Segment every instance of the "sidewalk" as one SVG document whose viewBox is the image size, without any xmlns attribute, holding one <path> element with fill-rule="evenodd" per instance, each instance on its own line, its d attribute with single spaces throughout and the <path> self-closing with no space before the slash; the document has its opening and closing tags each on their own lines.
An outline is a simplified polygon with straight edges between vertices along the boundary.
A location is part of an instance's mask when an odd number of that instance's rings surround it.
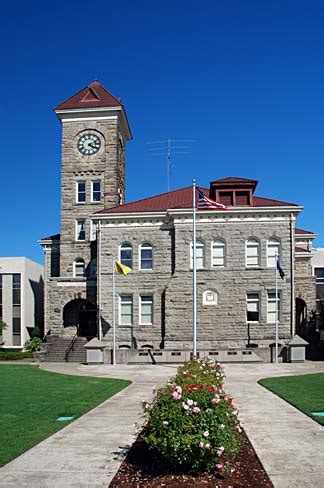
<svg viewBox="0 0 324 488">
<path fill-rule="evenodd" d="M 135 440 L 134 430 L 134 423 L 140 419 L 142 399 L 151 400 L 153 386 L 165 384 L 168 377 L 173 375 L 176 370 L 176 366 L 118 366 L 114 367 L 105 365 L 91 366 L 86 366 L 70 363 L 47 363 L 42 365 L 42 369 L 68 374 L 79 375 L 123 378 L 133 380 L 132 384 L 88 413 L 9 463 L 0 470 L 0 487 L 57 488 L 88 488 L 107 487 L 117 471 L 124 457 L 125 453 Z"/>
<path fill-rule="evenodd" d="M 324 428 L 320 425 L 289 404 L 258 384 L 258 380 L 265 377 L 316 373 L 324 371 L 324 362 L 308 362 L 303 364 L 231 364 L 224 366 L 227 377 L 225 385 L 226 391 L 233 395 L 235 404 L 238 406 L 240 419 L 249 438 L 258 456 L 269 476 L 275 488 L 324 488 Z"/>
<path fill-rule="evenodd" d="M 105 365 L 89 366 L 67 363 L 44 363 L 41 368 L 66 374 L 94 376 L 107 376 L 133 380 L 132 385 L 0 469 L 0 487 L 57 488 L 86 488 L 107 487 L 120 465 L 127 450 L 135 439 L 133 424 L 138 421 L 141 411 L 141 401 L 152 399 L 152 386 L 165 384 L 168 377 L 173 376 L 176 370 L 176 365 L 152 366 L 138 365 L 130 366 L 120 365 L 113 367 Z M 225 364 L 227 378 L 225 386 L 227 392 L 232 394 L 240 411 L 240 418 L 249 437 L 262 463 L 276 488 L 324 488 L 324 428 L 261 386 L 256 383 L 262 377 L 310 373 L 324 371 L 324 363 L 308 363 L 302 364 Z"/>
</svg>

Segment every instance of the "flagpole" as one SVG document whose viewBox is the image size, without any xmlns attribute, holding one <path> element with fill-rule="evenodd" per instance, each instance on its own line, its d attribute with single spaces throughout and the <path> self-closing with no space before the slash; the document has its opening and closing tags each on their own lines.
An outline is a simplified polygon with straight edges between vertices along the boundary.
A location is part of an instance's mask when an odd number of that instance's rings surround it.
<svg viewBox="0 0 324 488">
<path fill-rule="evenodd" d="M 113 337 L 113 363 L 111 364 L 115 365 L 116 364 L 115 359 L 116 361 L 116 330 L 115 309 L 115 261 L 113 257 L 112 262 L 112 269 L 113 267 L 112 274 L 112 317 Z"/>
<path fill-rule="evenodd" d="M 275 257 L 275 303 L 276 301 L 275 310 L 275 363 L 278 363 L 278 349 L 279 337 L 278 316 L 278 256 L 276 252 Z"/>
<path fill-rule="evenodd" d="M 192 181 L 192 187 L 193 209 L 193 246 L 192 250 L 193 264 L 193 315 L 192 319 L 193 321 L 192 325 L 193 331 L 193 355 L 196 356 L 197 354 L 197 296 L 196 273 L 196 181 L 194 178 Z"/>
</svg>

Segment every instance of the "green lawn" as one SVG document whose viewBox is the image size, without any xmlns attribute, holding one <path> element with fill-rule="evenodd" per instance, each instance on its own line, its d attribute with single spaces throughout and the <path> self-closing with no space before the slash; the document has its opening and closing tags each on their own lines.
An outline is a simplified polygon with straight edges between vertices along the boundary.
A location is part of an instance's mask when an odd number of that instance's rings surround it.
<svg viewBox="0 0 324 488">
<path fill-rule="evenodd" d="M 31 365 L 0 365 L 0 383 L 1 387 L 0 400 L 0 466 L 8 462 L 50 435 L 64 427 L 68 422 L 57 422 L 57 416 L 73 416 L 77 418 L 112 396 L 130 384 L 130 381 L 106 378 L 71 376 L 48 372 Z"/>
<path fill-rule="evenodd" d="M 312 412 L 324 411 L 324 373 L 317 373 L 319 374 L 314 374 L 295 376 L 290 376 L 266 378 L 259 381 L 260 384 L 276 394 L 322 425 L 324 425 L 324 417 L 313 416 Z"/>
</svg>

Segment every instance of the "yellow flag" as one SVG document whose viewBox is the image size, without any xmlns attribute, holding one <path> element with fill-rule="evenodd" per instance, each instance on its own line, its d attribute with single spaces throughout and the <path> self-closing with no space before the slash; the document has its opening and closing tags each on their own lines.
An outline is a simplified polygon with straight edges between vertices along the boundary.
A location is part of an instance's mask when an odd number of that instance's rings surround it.
<svg viewBox="0 0 324 488">
<path fill-rule="evenodd" d="M 123 274 L 121 275 L 128 276 L 126 275 L 132 271 L 132 269 L 131 268 L 116 261 L 115 264 L 115 269 L 118 274 Z"/>
</svg>

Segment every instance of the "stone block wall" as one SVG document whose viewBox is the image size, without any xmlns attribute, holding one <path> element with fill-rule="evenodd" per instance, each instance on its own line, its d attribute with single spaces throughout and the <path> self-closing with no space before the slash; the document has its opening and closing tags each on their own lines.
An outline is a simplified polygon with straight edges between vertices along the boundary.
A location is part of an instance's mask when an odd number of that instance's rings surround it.
<svg viewBox="0 0 324 488">
<path fill-rule="evenodd" d="M 282 246 L 281 263 L 286 275 L 283 282 L 279 277 L 278 284 L 281 296 L 280 336 L 282 340 L 289 339 L 291 327 L 291 281 L 290 258 L 291 249 L 289 219 L 282 219 L 281 221 L 255 222 L 197 222 L 197 238 L 205 242 L 205 269 L 197 271 L 198 341 L 201 348 L 232 347 L 246 346 L 249 329 L 246 320 L 246 292 L 256 292 L 260 293 L 260 321 L 250 325 L 251 341 L 266 347 L 275 340 L 275 324 L 267 324 L 267 292 L 275 290 L 275 270 L 267 267 L 266 257 L 267 251 L 267 240 L 273 237 L 280 239 Z M 101 287 L 102 319 L 107 326 L 106 340 L 111 341 L 110 331 L 112 299 L 111 284 L 112 256 L 118 256 L 118 246 L 123 242 L 133 243 L 134 269 L 127 277 L 116 275 L 116 294 L 133 294 L 133 313 L 134 319 L 132 328 L 120 327 L 118 323 L 118 299 L 116 303 L 117 331 L 117 345 L 131 345 L 130 338 L 134 337 L 137 348 L 149 343 L 155 347 L 176 348 L 190 348 L 192 344 L 192 272 L 190 268 L 190 244 L 192 237 L 191 221 L 172 222 L 168 221 L 155 225 L 134 220 L 128 226 L 115 224 L 102 228 L 102 266 Z M 139 298 L 141 294 L 154 294 L 154 323 L 150 326 L 139 326 Z M 252 237 L 259 239 L 261 247 L 261 260 L 260 267 L 256 269 L 245 267 L 245 241 Z M 145 241 L 151 242 L 154 249 L 154 271 L 138 271 L 138 246 Z M 211 264 L 211 241 L 220 238 L 226 242 L 226 267 L 213 270 Z M 203 305 L 202 295 L 208 289 L 218 293 L 218 305 Z"/>
</svg>

